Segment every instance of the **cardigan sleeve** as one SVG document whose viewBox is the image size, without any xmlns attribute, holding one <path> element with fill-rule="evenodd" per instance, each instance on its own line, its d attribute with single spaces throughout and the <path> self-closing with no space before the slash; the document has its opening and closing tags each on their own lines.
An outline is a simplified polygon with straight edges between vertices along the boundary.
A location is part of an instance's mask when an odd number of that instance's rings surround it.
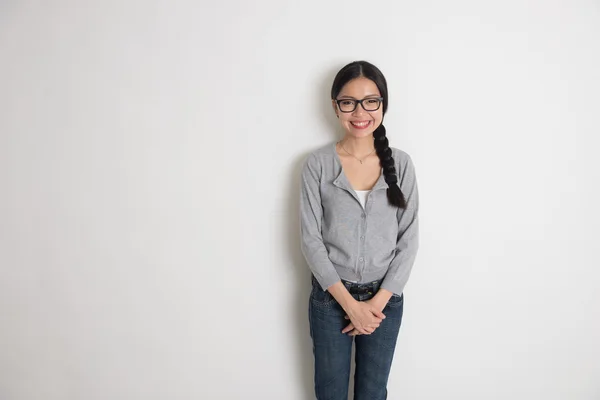
<svg viewBox="0 0 600 400">
<path fill-rule="evenodd" d="M 400 188 L 405 197 L 406 203 L 406 209 L 398 208 L 397 212 L 398 232 L 395 254 L 389 266 L 383 281 L 381 287 L 397 295 L 401 295 L 407 282 L 417 255 L 419 244 L 419 223 L 418 219 L 419 203 L 419 196 L 414 164 L 410 156 L 408 156 L 402 168 L 404 172 L 400 184 Z"/>
<path fill-rule="evenodd" d="M 320 184 L 321 170 L 320 165 L 316 157 L 311 153 L 307 158 L 303 166 L 301 178 L 300 215 L 301 239 L 301 249 L 310 269 L 323 290 L 327 288 L 340 280 L 339 275 L 329 258 L 327 249 L 323 241 L 321 228 L 322 224 L 323 210 L 320 192 Z"/>
</svg>

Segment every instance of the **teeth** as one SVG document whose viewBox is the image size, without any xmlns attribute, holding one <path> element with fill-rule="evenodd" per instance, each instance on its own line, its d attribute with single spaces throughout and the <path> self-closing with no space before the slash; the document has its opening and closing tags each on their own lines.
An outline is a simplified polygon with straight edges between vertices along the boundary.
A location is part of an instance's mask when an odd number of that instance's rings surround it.
<svg viewBox="0 0 600 400">
<path fill-rule="evenodd" d="M 356 126 L 363 127 L 369 124 L 369 121 L 365 121 L 367 122 L 351 122 L 352 124 Z"/>
</svg>

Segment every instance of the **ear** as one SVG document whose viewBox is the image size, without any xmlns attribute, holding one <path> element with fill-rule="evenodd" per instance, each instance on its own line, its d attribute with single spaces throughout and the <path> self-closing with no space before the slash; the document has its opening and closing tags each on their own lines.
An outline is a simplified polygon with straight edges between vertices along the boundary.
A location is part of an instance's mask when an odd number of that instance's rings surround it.
<svg viewBox="0 0 600 400">
<path fill-rule="evenodd" d="M 339 118 L 338 109 L 337 110 L 337 105 L 334 99 L 332 99 L 332 106 L 335 112 L 337 117 Z"/>
</svg>

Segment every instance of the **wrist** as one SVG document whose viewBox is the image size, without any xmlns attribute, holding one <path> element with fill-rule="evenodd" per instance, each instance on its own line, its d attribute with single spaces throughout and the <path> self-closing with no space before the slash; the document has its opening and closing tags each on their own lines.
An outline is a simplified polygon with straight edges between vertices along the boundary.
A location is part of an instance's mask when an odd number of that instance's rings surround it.
<svg viewBox="0 0 600 400">
<path fill-rule="evenodd" d="M 385 289 L 379 289 L 379 290 L 371 300 L 373 300 L 371 302 L 375 305 L 379 307 L 383 310 L 389 301 L 393 294 L 393 293 Z"/>
<path fill-rule="evenodd" d="M 352 311 L 358 302 L 348 291 L 344 285 L 339 281 L 329 287 L 328 290 L 344 310 L 347 314 L 351 315 Z"/>
<path fill-rule="evenodd" d="M 340 305 L 345 312 L 349 315 L 353 315 L 355 309 L 359 302 L 359 301 L 354 298 L 349 292 L 347 296 L 343 296 L 343 299 L 341 303 L 340 301 Z"/>
</svg>

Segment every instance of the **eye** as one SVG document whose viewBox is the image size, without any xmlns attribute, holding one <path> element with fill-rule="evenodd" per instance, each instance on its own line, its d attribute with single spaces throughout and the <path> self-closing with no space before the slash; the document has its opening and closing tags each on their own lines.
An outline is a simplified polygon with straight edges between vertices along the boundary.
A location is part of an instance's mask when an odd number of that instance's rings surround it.
<svg viewBox="0 0 600 400">
<path fill-rule="evenodd" d="M 354 101 L 352 100 L 343 100 L 339 103 L 343 106 L 350 106 L 354 104 Z"/>
<path fill-rule="evenodd" d="M 369 99 L 368 98 L 367 103 L 370 104 L 374 105 L 378 103 L 380 101 L 377 99 Z"/>
</svg>

